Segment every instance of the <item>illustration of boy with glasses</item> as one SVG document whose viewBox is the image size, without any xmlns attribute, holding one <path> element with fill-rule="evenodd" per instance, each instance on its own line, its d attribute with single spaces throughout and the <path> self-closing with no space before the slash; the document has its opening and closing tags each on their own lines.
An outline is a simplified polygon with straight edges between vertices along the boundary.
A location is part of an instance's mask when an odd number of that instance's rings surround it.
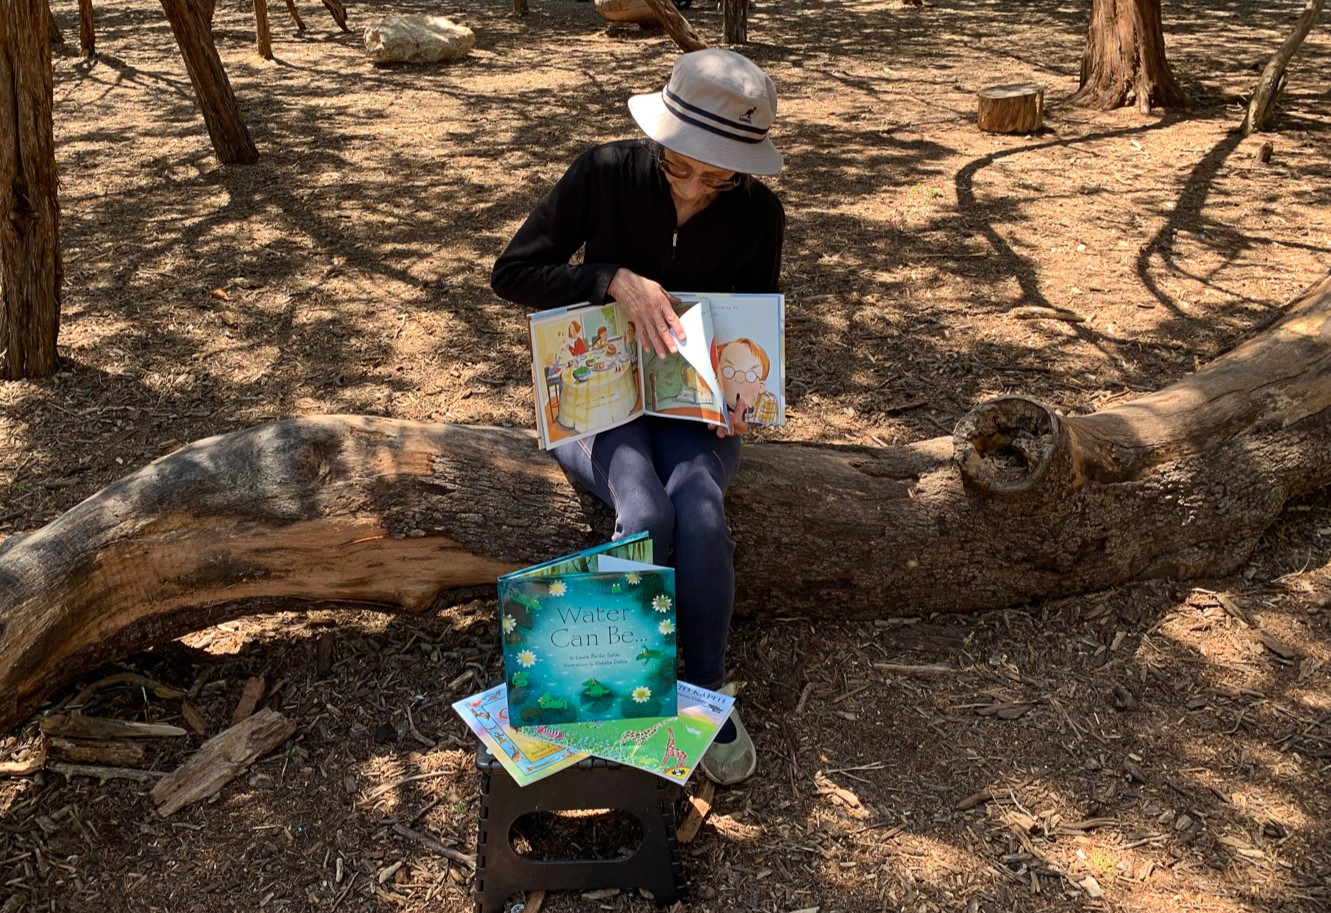
<svg viewBox="0 0 1331 913">
<path fill-rule="evenodd" d="M 744 420 L 751 424 L 774 424 L 778 414 L 778 401 L 776 396 L 766 390 L 765 384 L 770 368 L 770 359 L 762 347 L 747 337 L 741 337 L 731 341 L 719 343 L 717 367 L 727 405 L 736 409 L 742 404 L 744 408 Z"/>
</svg>

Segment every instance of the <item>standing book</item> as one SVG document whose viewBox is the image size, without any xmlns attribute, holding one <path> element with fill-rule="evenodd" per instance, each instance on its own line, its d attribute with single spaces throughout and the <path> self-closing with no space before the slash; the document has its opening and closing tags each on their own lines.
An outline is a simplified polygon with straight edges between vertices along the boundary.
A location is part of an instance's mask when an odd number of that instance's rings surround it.
<svg viewBox="0 0 1331 913">
<path fill-rule="evenodd" d="M 512 726 L 525 727 L 676 715 L 675 570 L 650 564 L 652 542 L 645 532 L 500 577 L 498 587 L 508 712 Z"/>
<path fill-rule="evenodd" d="M 751 424 L 780 425 L 785 421 L 784 295 L 778 294 L 676 294 L 682 300 L 675 307 L 686 337 L 678 352 L 663 359 L 642 342 L 626 310 L 616 303 L 602 305 L 580 304 L 534 313 L 529 318 L 535 407 L 541 444 L 546 450 L 628 422 L 644 414 L 707 422 L 730 428 L 729 415 L 742 401 L 746 418 Z"/>
</svg>

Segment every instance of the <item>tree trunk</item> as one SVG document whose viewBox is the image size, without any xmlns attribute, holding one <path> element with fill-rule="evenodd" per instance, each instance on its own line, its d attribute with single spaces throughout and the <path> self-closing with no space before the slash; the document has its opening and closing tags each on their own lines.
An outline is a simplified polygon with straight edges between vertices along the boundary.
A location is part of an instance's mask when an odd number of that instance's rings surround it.
<svg viewBox="0 0 1331 913">
<path fill-rule="evenodd" d="M 749 0 L 723 0 L 723 41 L 729 44 L 742 44 L 747 42 L 747 22 L 749 6 Z"/>
<path fill-rule="evenodd" d="M 1188 105 L 1188 98 L 1176 81 L 1166 59 L 1161 12 L 1161 0 L 1092 0 L 1091 20 L 1081 65 L 1080 88 L 1069 100 L 1072 104 L 1106 111 L 1135 104 L 1141 112 L 1147 113 L 1154 107 L 1179 107 Z"/>
<path fill-rule="evenodd" d="M 49 0 L 47 0 L 47 27 L 49 39 L 52 45 L 63 45 L 64 39 L 62 34 L 49 7 Z"/>
<path fill-rule="evenodd" d="M 1291 34 L 1285 41 L 1264 69 L 1251 98 L 1241 128 L 1244 136 L 1263 131 L 1267 125 L 1272 105 L 1283 84 L 1287 66 L 1320 16 L 1326 0 L 1308 0 L 1304 11 Z"/>
<path fill-rule="evenodd" d="M 1287 501 L 1331 482 L 1331 281 L 1331 275 L 1307 290 L 1281 322 L 1211 365 L 1162 391 L 1100 413 L 1066 418 L 1031 400 L 1007 398 L 980 405 L 962 419 L 953 437 L 882 449 L 804 444 L 746 444 L 745 468 L 729 494 L 741 614 L 805 613 L 847 618 L 990 609 L 1149 579 L 1226 574 L 1238 567 Z M 107 660 L 240 615 L 291 609 L 293 599 L 421 612 L 436 604 L 493 595 L 497 575 L 606 539 L 614 525 L 610 511 L 567 483 L 554 460 L 536 450 L 529 432 L 343 415 L 285 420 L 190 444 L 100 492 L 40 530 L 0 544 L 0 731 L 19 721 L 60 683 Z"/>
<path fill-rule="evenodd" d="M 347 22 L 347 12 L 340 0 L 322 0 L 324 5 L 340 29 L 345 32 L 350 32 Z"/>
<path fill-rule="evenodd" d="M 55 373 L 62 289 L 62 264 L 59 236 L 60 217 L 52 121 L 53 91 L 47 0 L 0 0 L 0 379 L 47 377 Z"/>
<path fill-rule="evenodd" d="M 256 47 L 258 55 L 266 60 L 273 60 L 272 41 L 269 20 L 267 0 L 253 0 L 256 26 Z"/>
<path fill-rule="evenodd" d="M 91 0 L 79 0 L 80 48 L 84 60 L 92 60 L 95 56 L 94 12 Z"/>
<path fill-rule="evenodd" d="M 285 0 L 286 6 L 298 30 L 302 32 L 306 30 L 305 24 L 295 4 L 294 0 Z"/>
<path fill-rule="evenodd" d="M 257 161 L 258 156 L 217 51 L 203 9 L 192 0 L 160 0 L 179 46 L 215 151 L 220 161 L 225 164 L 249 164 Z"/>
<path fill-rule="evenodd" d="M 675 8 L 671 0 L 647 0 L 666 32 L 685 53 L 704 49 L 708 46 L 687 21 Z"/>
</svg>

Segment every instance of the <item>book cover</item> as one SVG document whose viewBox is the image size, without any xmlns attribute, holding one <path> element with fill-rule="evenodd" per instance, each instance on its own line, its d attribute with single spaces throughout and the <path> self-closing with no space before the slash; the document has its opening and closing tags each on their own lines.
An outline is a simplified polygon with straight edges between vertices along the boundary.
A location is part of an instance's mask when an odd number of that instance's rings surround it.
<svg viewBox="0 0 1331 913">
<path fill-rule="evenodd" d="M 775 426 L 785 422 L 784 296 L 777 294 L 680 294 L 676 309 L 686 336 L 679 352 L 662 359 L 642 344 L 627 313 L 615 303 L 599 306 L 580 304 L 535 313 L 529 316 L 535 410 L 541 446 L 550 449 L 649 414 L 707 422 L 729 427 L 728 414 L 742 400 L 748 422 Z"/>
<path fill-rule="evenodd" d="M 541 726 L 539 731 L 531 729 L 525 731 L 554 746 L 593 755 L 650 772 L 678 784 L 685 784 L 731 712 L 735 698 L 679 681 L 677 688 L 677 714 L 644 719 L 582 722 Z"/>
<path fill-rule="evenodd" d="M 520 732 L 510 725 L 507 706 L 507 688 L 502 684 L 481 693 L 453 703 L 453 708 L 477 737 L 481 740 L 519 786 L 525 786 L 573 765 L 585 758 L 585 754 Z"/>
<path fill-rule="evenodd" d="M 498 582 L 501 630 L 510 719 L 515 726 L 525 727 L 593 720 L 626 719 L 675 714 L 676 710 L 675 570 L 654 566 L 641 559 L 650 556 L 652 542 L 644 532 L 628 538 L 501 577 Z"/>
</svg>

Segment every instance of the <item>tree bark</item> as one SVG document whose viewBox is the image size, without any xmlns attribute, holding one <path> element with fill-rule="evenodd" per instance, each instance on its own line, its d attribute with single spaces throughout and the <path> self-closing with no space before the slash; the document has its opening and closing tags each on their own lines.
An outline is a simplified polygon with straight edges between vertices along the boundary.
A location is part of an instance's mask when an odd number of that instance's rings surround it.
<svg viewBox="0 0 1331 913">
<path fill-rule="evenodd" d="M 272 42 L 267 0 L 253 0 L 256 26 L 256 47 L 258 55 L 266 60 L 273 60 Z"/>
<path fill-rule="evenodd" d="M 225 164 L 251 164 L 258 160 L 258 153 L 253 143 L 215 46 L 203 9 L 193 0 L 160 0 L 182 53 L 213 146 L 220 161 Z"/>
<path fill-rule="evenodd" d="M 1161 12 L 1161 0 L 1093 0 L 1086 45 L 1081 64 L 1080 88 L 1070 99 L 1071 104 L 1103 110 L 1110 110 L 1135 104 L 1141 112 L 1148 113 L 1153 107 L 1179 107 L 1188 105 L 1187 95 L 1176 82 L 1166 57 Z"/>
<path fill-rule="evenodd" d="M 514 0 L 514 13 L 519 16 L 527 16 L 529 13 L 529 9 L 527 0 Z"/>
<path fill-rule="evenodd" d="M 667 33 L 685 53 L 704 49 L 709 46 L 697 33 L 683 16 L 675 8 L 671 0 L 646 0 Z"/>
<path fill-rule="evenodd" d="M 52 123 L 53 89 L 47 0 L 0 0 L 0 379 L 51 377 L 58 365 L 57 351 L 63 272 L 59 238 L 60 216 Z"/>
<path fill-rule="evenodd" d="M 747 23 L 750 0 L 723 0 L 723 40 L 729 44 L 742 44 L 747 42 Z"/>
<path fill-rule="evenodd" d="M 1308 0 L 1303 13 L 1292 32 L 1265 67 L 1251 97 L 1241 128 L 1244 136 L 1264 131 L 1267 125 L 1273 103 L 1283 85 L 1286 68 L 1321 15 L 1326 0 Z"/>
<path fill-rule="evenodd" d="M 92 0 L 79 0 L 80 48 L 84 60 L 92 60 L 95 56 L 95 24 Z"/>
<path fill-rule="evenodd" d="M 1063 417 L 1035 401 L 1009 397 L 980 405 L 960 422 L 954 435 L 894 449 L 785 443 L 745 445 L 746 468 L 729 493 L 741 614 L 804 613 L 848 618 L 991 609 L 1154 578 L 1227 574 L 1237 568 L 1287 501 L 1331 482 L 1331 275 L 1307 290 L 1278 324 L 1201 371 L 1153 395 L 1086 417 Z M 113 658 L 240 615 L 290 609 L 292 599 L 420 612 L 442 602 L 492 595 L 497 575 L 607 539 L 614 525 L 610 511 L 570 485 L 527 432 L 352 416 L 283 420 L 188 445 L 98 493 L 39 531 L 0 544 L 0 730 L 20 720 L 60 683 Z"/>
</svg>

